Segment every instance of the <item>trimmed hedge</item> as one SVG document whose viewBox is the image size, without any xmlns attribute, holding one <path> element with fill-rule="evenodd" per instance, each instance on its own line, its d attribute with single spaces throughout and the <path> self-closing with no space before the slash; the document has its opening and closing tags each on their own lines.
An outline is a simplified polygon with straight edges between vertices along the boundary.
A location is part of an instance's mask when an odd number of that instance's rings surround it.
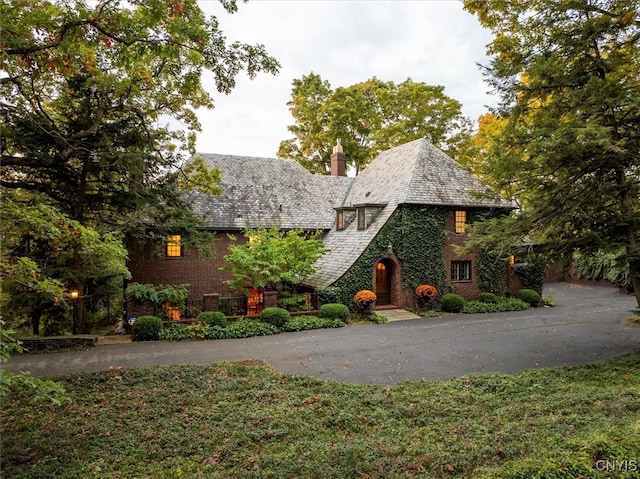
<svg viewBox="0 0 640 479">
<path fill-rule="evenodd" d="M 294 331 L 298 331 L 314 329 L 344 327 L 345 323 L 338 319 L 328 318 L 322 318 L 315 316 L 308 316 L 296 316 L 290 318 L 282 329 L 289 332 Z"/>
<path fill-rule="evenodd" d="M 498 312 L 519 311 L 529 309 L 529 304 L 517 298 L 501 298 L 495 303 L 489 303 L 478 301 L 470 301 L 466 303 L 462 311 L 464 313 L 470 314 L 477 313 L 491 313 Z"/>
<path fill-rule="evenodd" d="M 291 316 L 289 312 L 285 309 L 277 307 L 270 307 L 263 309 L 260 316 L 260 320 L 265 323 L 270 324 L 280 329 L 285 325 L 287 321 Z"/>
<path fill-rule="evenodd" d="M 441 299 L 441 306 L 444 312 L 448 312 L 457 313 L 462 311 L 465 305 L 466 301 L 462 296 L 457 294 L 450 293 L 444 295 Z"/>
<path fill-rule="evenodd" d="M 483 292 L 478 295 L 477 301 L 484 303 L 497 303 L 498 301 L 498 297 L 496 294 L 487 292 Z"/>
<path fill-rule="evenodd" d="M 154 316 L 140 316 L 135 321 L 132 328 L 132 341 L 154 341 L 160 339 L 160 334 L 163 328 L 163 322 L 161 318 Z"/>
<path fill-rule="evenodd" d="M 225 314 L 219 311 L 209 311 L 207 312 L 202 312 L 198 314 L 197 319 L 205 321 L 209 326 L 217 326 L 226 327 L 228 323 Z"/>
<path fill-rule="evenodd" d="M 532 289 L 521 289 L 518 295 L 519 299 L 527 303 L 533 307 L 537 307 L 541 302 L 541 298 L 540 294 L 536 291 Z"/>
<path fill-rule="evenodd" d="M 351 314 L 349 309 L 346 305 L 338 303 L 329 303 L 321 306 L 319 312 L 319 316 L 322 318 L 337 319 L 345 323 L 349 320 Z"/>
</svg>

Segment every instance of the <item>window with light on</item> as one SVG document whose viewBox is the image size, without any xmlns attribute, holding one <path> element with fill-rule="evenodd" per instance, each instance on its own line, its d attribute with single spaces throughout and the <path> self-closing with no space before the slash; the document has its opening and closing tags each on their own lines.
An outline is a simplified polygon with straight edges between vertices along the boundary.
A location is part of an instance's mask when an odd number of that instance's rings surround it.
<svg viewBox="0 0 640 479">
<path fill-rule="evenodd" d="M 463 210 L 455 211 L 455 233 L 460 234 L 465 233 L 466 229 L 467 219 L 467 212 Z"/>
<path fill-rule="evenodd" d="M 166 252 L 166 257 L 182 257 L 182 252 L 181 235 L 169 235 L 167 239 Z"/>
</svg>

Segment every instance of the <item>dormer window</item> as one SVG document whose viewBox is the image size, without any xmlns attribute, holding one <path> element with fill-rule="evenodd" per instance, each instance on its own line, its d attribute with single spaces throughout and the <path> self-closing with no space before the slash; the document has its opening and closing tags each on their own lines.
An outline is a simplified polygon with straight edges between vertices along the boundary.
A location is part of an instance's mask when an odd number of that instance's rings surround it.
<svg viewBox="0 0 640 479">
<path fill-rule="evenodd" d="M 358 230 L 362 230 L 366 229 L 366 208 L 364 207 L 361 207 L 357 208 L 357 226 Z"/>
<path fill-rule="evenodd" d="M 348 228 L 351 223 L 355 220 L 356 214 L 356 210 L 352 207 L 340 207 L 336 209 L 336 230 L 340 231 Z"/>
</svg>

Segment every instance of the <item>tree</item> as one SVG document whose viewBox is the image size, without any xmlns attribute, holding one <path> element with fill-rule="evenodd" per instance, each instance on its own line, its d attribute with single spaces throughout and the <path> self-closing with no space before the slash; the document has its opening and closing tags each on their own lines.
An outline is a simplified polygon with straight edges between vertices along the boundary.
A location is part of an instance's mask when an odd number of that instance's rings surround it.
<svg viewBox="0 0 640 479">
<path fill-rule="evenodd" d="M 554 2 L 503 0 L 497 1 L 467 0 L 464 7 L 478 17 L 483 25 L 491 29 L 495 36 L 487 51 L 494 56 L 485 71 L 489 82 L 501 96 L 501 104 L 496 113 L 505 122 L 490 159 L 498 172 L 497 183 L 513 192 L 523 208 L 517 219 L 509 219 L 509 231 L 520 236 L 528 235 L 551 254 L 570 257 L 571 253 L 614 252 L 623 246 L 638 301 L 640 305 L 640 100 L 640 3 L 636 0 L 559 0 Z"/>
<path fill-rule="evenodd" d="M 195 152 L 195 132 L 200 129 L 195 110 L 214 106 L 210 95 L 203 87 L 201 79 L 209 71 L 219 92 L 230 93 L 238 73 L 244 69 L 252 77 L 261 71 L 276 73 L 279 65 L 260 45 L 228 44 L 215 17 L 206 20 L 196 0 L 106 0 L 101 2 L 4 0 L 0 5 L 3 26 L 0 62 L 0 152 L 2 189 L 33 193 L 36 202 L 43 198 L 62 215 L 100 233 L 117 232 L 123 237 L 166 237 L 167 231 L 180 232 L 185 239 L 204 240 L 198 233 L 199 222 L 180 195 L 181 188 L 198 188 L 215 194 L 220 172 L 206 170 L 201 162 L 183 170 L 184 159 Z M 75 288 L 86 291 L 87 283 L 81 276 L 86 269 L 79 251 L 75 250 L 70 261 Z M 237 11 L 236 0 L 220 0 L 229 13 Z M 151 218 L 156 224 L 149 228 Z"/>
<path fill-rule="evenodd" d="M 0 218 L 2 222 L 1 237 L 0 276 L 2 280 L 2 292 L 3 314 L 6 319 L 24 314 L 29 317 L 34 334 L 39 334 L 41 316 L 46 316 L 45 332 L 49 334 L 59 334 L 70 309 L 67 297 L 69 287 L 79 281 L 86 285 L 105 284 L 111 279 L 119 280 L 121 286 L 123 277 L 129 276 L 126 266 L 126 251 L 118 238 L 111 233 L 100 234 L 95 230 L 70 219 L 55 208 L 42 202 L 20 201 L 22 194 L 4 194 Z M 79 273 L 68 267 L 75 254 L 81 261 L 82 269 Z"/>
<path fill-rule="evenodd" d="M 229 246 L 230 254 L 224 257 L 225 263 L 223 269 L 233 274 L 233 279 L 227 282 L 232 288 L 240 291 L 249 286 L 256 288 L 274 288 L 278 285 L 285 284 L 294 286 L 302 283 L 305 278 L 316 271 L 315 263 L 326 251 L 318 233 L 309 236 L 300 230 L 281 231 L 275 226 L 268 229 L 262 227 L 255 229 L 247 229 L 244 235 L 247 239 L 246 243 Z"/>
<path fill-rule="evenodd" d="M 291 100 L 287 104 L 296 124 L 287 127 L 294 137 L 280 143 L 277 156 L 296 160 L 312 172 L 326 174 L 330 169 L 330 151 L 338 138 L 347 153 L 347 164 L 358 172 L 382 151 L 415 139 L 426 138 L 436 146 L 455 156 L 464 150 L 471 138 L 471 122 L 461 114 L 461 104 L 444 94 L 444 87 L 428 85 L 408 79 L 398 85 L 375 78 L 347 87 L 343 87 L 332 90 L 329 83 L 316 74 L 312 73 L 294 81 Z"/>
</svg>

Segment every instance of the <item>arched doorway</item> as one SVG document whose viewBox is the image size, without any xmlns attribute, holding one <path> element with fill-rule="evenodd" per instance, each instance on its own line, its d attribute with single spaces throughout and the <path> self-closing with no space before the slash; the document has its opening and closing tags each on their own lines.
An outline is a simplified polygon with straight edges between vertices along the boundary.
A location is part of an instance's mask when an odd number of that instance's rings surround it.
<svg viewBox="0 0 640 479">
<path fill-rule="evenodd" d="M 386 258 L 381 260 L 376 264 L 375 271 L 375 291 L 377 298 L 376 304 L 380 306 L 388 305 L 392 304 L 392 278 L 394 266 L 392 261 Z"/>
<path fill-rule="evenodd" d="M 402 265 L 392 251 L 388 251 L 385 255 L 380 258 L 375 264 L 373 270 L 373 286 L 377 297 L 376 306 L 387 306 L 392 305 L 398 307 L 405 307 L 405 296 L 402 290 Z"/>
</svg>

